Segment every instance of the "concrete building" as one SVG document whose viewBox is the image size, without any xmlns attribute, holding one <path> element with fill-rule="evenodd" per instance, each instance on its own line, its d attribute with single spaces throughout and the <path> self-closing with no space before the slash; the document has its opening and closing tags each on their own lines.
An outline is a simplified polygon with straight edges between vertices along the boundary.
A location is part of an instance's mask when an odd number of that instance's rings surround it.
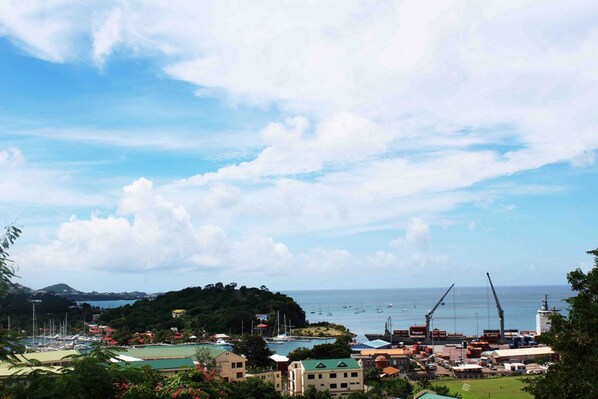
<svg viewBox="0 0 598 399">
<path fill-rule="evenodd" d="M 214 357 L 220 375 L 225 381 L 234 382 L 245 381 L 246 377 L 246 360 L 244 357 L 228 351 L 223 351 L 223 352 Z"/>
<path fill-rule="evenodd" d="M 540 335 L 547 332 L 551 330 L 551 316 L 560 312 L 554 308 L 553 309 L 549 309 L 547 300 L 549 296 L 545 295 L 541 308 L 537 311 L 536 320 L 536 335 Z"/>
<path fill-rule="evenodd" d="M 182 316 L 186 313 L 186 310 L 184 309 L 173 309 L 171 313 L 172 318 L 178 318 Z"/>
<path fill-rule="evenodd" d="M 344 358 L 340 359 L 312 360 L 305 360 L 292 362 L 289 366 L 289 395 L 295 395 L 304 394 L 311 385 L 318 391 L 324 391 L 328 390 L 333 397 L 346 398 L 353 392 L 362 392 L 364 388 L 363 377 L 363 370 L 356 360 L 351 358 Z"/>
<path fill-rule="evenodd" d="M 534 347 L 530 348 L 509 349 L 499 350 L 495 350 L 488 353 L 488 356 L 494 364 L 501 364 L 506 362 L 515 363 L 521 363 L 534 362 L 540 358 L 552 357 L 556 353 L 549 347 Z"/>
<path fill-rule="evenodd" d="M 131 348 L 124 352 L 118 357 L 126 356 L 126 360 L 132 363 L 136 361 L 158 360 L 169 359 L 182 359 L 187 358 L 195 361 L 195 356 L 196 352 L 199 348 L 203 348 L 209 352 L 209 357 L 213 359 L 221 377 L 225 380 L 230 382 L 245 381 L 245 377 L 246 359 L 241 356 L 228 351 L 210 346 L 194 345 L 156 345 L 144 347 Z"/>
<path fill-rule="evenodd" d="M 167 377 L 172 377 L 178 372 L 185 369 L 194 369 L 195 365 L 192 359 L 188 358 L 182 358 L 180 359 L 170 359 L 130 361 L 122 362 L 117 362 L 117 364 L 125 368 L 136 367 L 143 367 L 148 366 L 154 370 Z"/>
<path fill-rule="evenodd" d="M 59 372 L 60 367 L 67 365 L 72 361 L 72 358 L 66 356 L 80 355 L 80 352 L 76 350 L 58 350 L 60 351 L 38 352 L 17 355 L 17 362 L 25 364 L 33 360 L 40 363 L 42 366 L 27 366 L 15 368 L 12 363 L 6 362 L 0 362 L 0 379 L 5 379 L 17 373 L 22 374 L 27 374 L 35 370 L 41 370 L 46 371 Z"/>
<path fill-rule="evenodd" d="M 394 367 L 393 368 L 403 371 L 407 371 L 410 367 L 410 358 L 405 353 L 404 349 L 365 349 L 357 353 L 352 354 L 351 357 L 356 360 L 363 368 L 365 373 L 374 368 Z M 376 362 L 380 363 L 380 356 L 383 356 L 387 363 L 381 367 Z"/>
<path fill-rule="evenodd" d="M 278 370 L 272 370 L 270 371 L 265 371 L 257 373 L 247 373 L 245 378 L 256 378 L 261 380 L 264 382 L 272 384 L 277 392 L 282 392 L 282 372 Z"/>
</svg>

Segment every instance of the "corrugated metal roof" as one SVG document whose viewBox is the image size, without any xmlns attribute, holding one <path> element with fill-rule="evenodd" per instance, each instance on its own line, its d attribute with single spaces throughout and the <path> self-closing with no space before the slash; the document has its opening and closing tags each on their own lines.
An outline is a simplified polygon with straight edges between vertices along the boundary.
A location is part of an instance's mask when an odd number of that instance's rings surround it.
<svg viewBox="0 0 598 399">
<path fill-rule="evenodd" d="M 386 355 L 395 356 L 405 355 L 405 353 L 404 349 L 396 348 L 398 349 L 365 349 L 361 351 L 361 354 L 365 356 L 370 356 L 382 354 Z"/>
<path fill-rule="evenodd" d="M 512 349 L 496 350 L 492 351 L 490 355 L 497 357 L 520 356 L 546 355 L 554 353 L 554 351 L 549 347 L 534 347 L 532 348 L 524 348 Z"/>
<path fill-rule="evenodd" d="M 360 367 L 356 360 L 351 358 L 342 358 L 340 359 L 322 359 L 302 360 L 301 363 L 303 367 L 306 371 L 325 370 L 339 370 L 356 369 L 360 369 Z"/>
<path fill-rule="evenodd" d="M 172 370 L 188 368 L 193 368 L 194 366 L 192 359 L 188 358 L 181 358 L 179 359 L 166 359 L 152 360 L 129 362 L 120 362 L 115 364 L 124 367 L 141 367 L 148 366 L 153 369 L 160 370 Z"/>
<path fill-rule="evenodd" d="M 47 363 L 56 362 L 60 361 L 64 357 L 72 355 L 80 355 L 81 353 L 77 350 L 58 350 L 60 351 L 39 352 L 35 352 L 18 355 L 26 360 L 34 359 L 38 360 L 43 363 Z"/>
<path fill-rule="evenodd" d="M 208 349 L 212 358 L 216 357 L 223 353 L 228 352 L 222 349 L 204 345 L 158 345 L 154 346 L 140 347 L 130 348 L 120 353 L 128 356 L 145 360 L 183 358 L 191 358 L 195 356 L 197 349 L 202 348 Z"/>
</svg>

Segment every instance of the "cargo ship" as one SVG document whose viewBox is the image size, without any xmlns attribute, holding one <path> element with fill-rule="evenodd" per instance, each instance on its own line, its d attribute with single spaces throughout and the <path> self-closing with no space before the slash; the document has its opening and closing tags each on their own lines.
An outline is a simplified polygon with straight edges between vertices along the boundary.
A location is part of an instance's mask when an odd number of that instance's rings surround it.
<svg viewBox="0 0 598 399">
<path fill-rule="evenodd" d="M 518 330 L 504 330 L 504 312 L 502 308 L 490 277 L 489 273 L 486 273 L 495 299 L 500 325 L 500 329 L 492 330 L 484 330 L 481 337 L 466 336 L 462 333 L 448 333 L 444 330 L 434 329 L 430 330 L 430 322 L 435 311 L 454 286 L 453 283 L 436 304 L 425 316 L 425 325 L 415 325 L 411 326 L 407 329 L 393 329 L 391 316 L 387 318 L 383 334 L 364 334 L 369 341 L 379 339 L 389 342 L 394 345 L 400 343 L 407 345 L 420 343 L 423 344 L 457 344 L 465 346 L 471 341 L 478 340 L 492 344 L 505 343 L 514 337 L 519 335 Z"/>
</svg>

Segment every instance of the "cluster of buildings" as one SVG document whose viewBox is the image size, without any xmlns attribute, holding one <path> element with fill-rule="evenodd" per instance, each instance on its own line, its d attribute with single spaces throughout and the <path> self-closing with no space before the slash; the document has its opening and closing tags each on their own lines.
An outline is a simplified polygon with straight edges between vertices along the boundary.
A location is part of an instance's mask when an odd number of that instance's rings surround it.
<svg viewBox="0 0 598 399">
<path fill-rule="evenodd" d="M 182 370 L 204 367 L 197 360 L 198 348 L 209 360 L 210 364 L 223 380 L 234 383 L 251 378 L 257 378 L 265 382 L 271 383 L 278 392 L 284 391 L 293 396 L 303 394 L 312 387 L 319 391 L 329 391 L 332 396 L 338 398 L 347 398 L 351 393 L 365 391 L 364 375 L 373 369 L 378 370 L 381 379 L 400 378 L 414 372 L 420 356 L 426 356 L 425 352 L 420 353 L 411 348 L 393 348 L 388 342 L 377 340 L 354 346 L 351 358 L 331 359 L 313 359 L 289 362 L 287 357 L 279 355 L 271 355 L 272 365 L 270 370 L 257 373 L 248 373 L 246 359 L 226 349 L 213 346 L 192 344 L 178 345 L 151 345 L 120 350 L 111 361 L 124 367 L 140 367 L 147 366 L 167 376 L 171 376 Z M 0 364 L 0 379 L 7 378 L 16 372 L 23 373 L 31 372 L 41 366 L 58 371 L 60 367 L 67 366 L 71 355 L 80 353 L 75 350 L 42 352 L 19 355 L 24 363 L 35 359 L 36 366 L 16 369 L 9 364 Z M 510 366 L 514 364 L 526 363 L 539 358 L 554 355 L 549 347 L 500 349 L 487 352 L 489 362 L 496 364 L 502 363 Z M 455 375 L 462 373 L 476 373 L 482 368 L 476 364 L 462 364 L 453 367 Z M 425 373 L 431 370 L 419 370 Z"/>
</svg>

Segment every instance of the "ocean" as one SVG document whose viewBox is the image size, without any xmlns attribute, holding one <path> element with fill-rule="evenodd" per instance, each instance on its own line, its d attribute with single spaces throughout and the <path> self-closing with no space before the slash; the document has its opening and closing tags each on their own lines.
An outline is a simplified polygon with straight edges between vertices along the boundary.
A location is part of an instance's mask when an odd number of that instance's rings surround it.
<svg viewBox="0 0 598 399">
<path fill-rule="evenodd" d="M 444 288 L 421 288 L 288 291 L 281 292 L 291 297 L 304 309 L 309 322 L 327 321 L 343 325 L 356 334 L 358 341 L 365 341 L 365 333 L 383 333 L 386 320 L 390 317 L 393 329 L 406 329 L 412 325 L 425 325 L 425 315 L 437 303 L 449 287 Z M 461 332 L 467 335 L 480 335 L 483 329 L 499 329 L 498 313 L 492 292 L 489 287 L 454 287 L 444 299 L 444 305 L 438 306 L 433 316 L 431 327 L 452 332 Z M 527 286 L 495 287 L 499 301 L 504 311 L 505 329 L 534 330 L 536 313 L 541 306 L 544 294 L 548 294 L 548 306 L 560 309 L 563 314 L 567 314 L 567 303 L 563 300 L 574 295 L 568 285 L 557 286 Z M 365 312 L 355 314 L 355 307 L 363 308 Z M 382 313 L 377 312 L 377 308 L 381 309 Z"/>
<path fill-rule="evenodd" d="M 356 335 L 359 342 L 366 341 L 365 333 L 383 333 L 385 323 L 390 316 L 393 329 L 406 329 L 412 325 L 424 325 L 426 313 L 437 303 L 449 287 L 444 288 L 414 288 L 380 289 L 280 291 L 295 300 L 304 310 L 309 322 L 326 321 L 343 325 Z M 483 329 L 499 329 L 499 323 L 496 305 L 490 287 L 454 287 L 443 300 L 444 305 L 439 305 L 433 316 L 431 327 L 453 332 L 461 332 L 467 335 L 480 335 Z M 536 313 L 541 306 L 544 294 L 548 294 L 548 307 L 560 309 L 562 314 L 567 314 L 567 303 L 563 300 L 574 295 L 567 284 L 557 286 L 513 286 L 495 287 L 501 305 L 504 311 L 505 329 L 534 330 Z M 316 344 L 327 342 L 318 340 L 306 342 L 298 341 L 271 345 L 271 349 L 280 354 L 285 354 L 298 347 L 310 347 Z M 91 301 L 90 304 L 104 308 L 122 306 L 135 301 Z M 362 308 L 365 312 L 355 313 L 355 308 Z"/>
</svg>

